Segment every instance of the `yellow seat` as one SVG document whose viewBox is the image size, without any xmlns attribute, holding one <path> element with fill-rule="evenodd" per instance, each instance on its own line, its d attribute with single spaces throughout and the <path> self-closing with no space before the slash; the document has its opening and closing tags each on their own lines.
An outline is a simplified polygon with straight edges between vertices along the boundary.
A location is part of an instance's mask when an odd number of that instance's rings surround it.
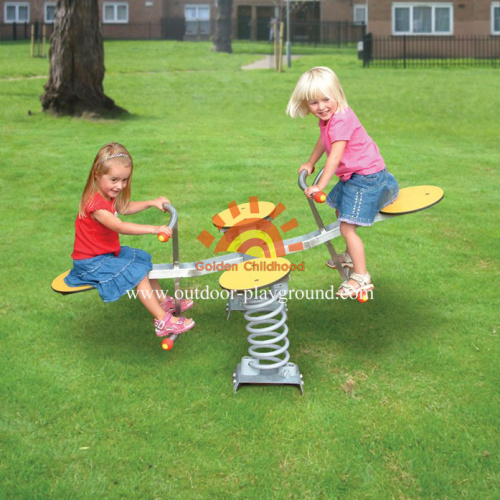
<svg viewBox="0 0 500 500">
<path fill-rule="evenodd" d="M 238 291 L 258 289 L 270 286 L 279 282 L 290 273 L 290 263 L 287 259 L 281 258 L 257 258 L 235 265 L 236 269 L 227 270 L 220 276 L 219 283 L 222 288 L 228 290 Z"/>
<path fill-rule="evenodd" d="M 421 186 L 415 186 L 401 189 L 398 198 L 391 204 L 382 209 L 380 213 L 394 215 L 401 215 L 416 212 L 428 208 L 442 200 L 444 196 L 444 191 L 440 188 L 436 186 L 423 185 Z"/>
<path fill-rule="evenodd" d="M 68 275 L 70 271 L 66 271 L 54 279 L 51 285 L 52 289 L 56 292 L 63 294 L 69 294 L 83 292 L 88 291 L 94 289 L 94 287 L 90 285 L 86 285 L 77 287 L 70 287 L 65 283 L 64 278 Z"/>
<path fill-rule="evenodd" d="M 255 219 L 264 219 L 270 216 L 276 208 L 273 203 L 264 201 L 256 201 L 237 205 L 235 204 L 212 218 L 213 224 L 220 230 L 226 230 L 236 225 L 241 226 L 245 225 L 245 220 L 249 220 L 249 223 L 254 223 Z"/>
</svg>

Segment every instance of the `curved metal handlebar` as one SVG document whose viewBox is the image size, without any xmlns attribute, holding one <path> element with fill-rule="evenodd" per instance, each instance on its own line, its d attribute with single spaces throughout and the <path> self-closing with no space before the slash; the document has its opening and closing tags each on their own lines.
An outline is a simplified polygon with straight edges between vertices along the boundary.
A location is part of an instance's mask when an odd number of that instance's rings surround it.
<svg viewBox="0 0 500 500">
<path fill-rule="evenodd" d="M 306 170 L 302 170 L 299 175 L 298 184 L 302 191 L 306 191 L 305 190 L 308 186 L 306 182 L 307 172 Z"/>
<path fill-rule="evenodd" d="M 165 203 L 164 202 L 163 207 L 166 211 L 170 213 L 170 220 L 168 224 L 167 224 L 172 230 L 176 226 L 178 219 L 178 215 L 176 210 L 171 204 Z"/>
<path fill-rule="evenodd" d="M 315 192 L 309 196 L 310 199 L 314 199 L 317 203 L 324 203 L 327 197 L 324 192 L 320 190 Z M 304 192 L 308 186 L 306 180 L 307 174 L 307 170 L 302 170 L 299 175 L 299 186 Z M 313 185 L 317 184 L 325 168 L 322 168 L 314 180 Z"/>
<path fill-rule="evenodd" d="M 304 192 L 306 188 L 309 187 L 306 181 L 307 176 L 307 172 L 308 171 L 304 170 L 300 172 L 299 176 L 298 185 Z M 317 183 L 321 176 L 323 172 L 324 168 L 322 168 L 317 175 L 313 183 L 313 184 L 317 184 Z"/>
<path fill-rule="evenodd" d="M 320 193 L 325 197 L 321 200 L 318 200 L 314 195 L 313 198 L 308 197 L 308 202 L 320 232 L 325 232 L 326 229 L 319 213 L 312 199 L 320 203 L 324 203 L 326 197 L 324 193 L 322 191 L 314 193 L 316 194 Z M 343 267 L 338 254 L 336 252 L 331 241 L 326 241 L 325 243 L 333 261 L 343 281 L 347 281 L 348 277 Z M 304 170 L 299 173 L 299 179 L 298 183 L 300 188 L 304 191 L 308 186 L 306 181 L 307 171 Z M 322 168 L 316 177 L 313 184 L 317 184 L 325 168 Z"/>
</svg>

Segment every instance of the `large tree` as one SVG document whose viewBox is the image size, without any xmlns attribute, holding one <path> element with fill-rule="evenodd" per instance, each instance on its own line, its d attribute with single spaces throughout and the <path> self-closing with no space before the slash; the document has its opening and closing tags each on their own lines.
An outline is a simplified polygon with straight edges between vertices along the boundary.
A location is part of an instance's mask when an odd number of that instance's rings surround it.
<svg viewBox="0 0 500 500">
<path fill-rule="evenodd" d="M 57 0 L 56 15 L 53 34 L 51 39 L 49 80 L 44 87 L 45 92 L 41 97 L 43 110 L 51 112 L 57 115 L 68 115 L 79 116 L 87 114 L 101 116 L 111 116 L 127 112 L 115 104 L 113 100 L 104 94 L 103 81 L 105 73 L 103 40 L 100 32 L 98 0 Z"/>
<path fill-rule="evenodd" d="M 231 32 L 232 0 L 218 0 L 218 12 L 216 24 L 216 32 L 213 40 L 214 42 L 214 49 L 218 52 L 223 52 L 232 53 L 231 36 Z"/>
</svg>

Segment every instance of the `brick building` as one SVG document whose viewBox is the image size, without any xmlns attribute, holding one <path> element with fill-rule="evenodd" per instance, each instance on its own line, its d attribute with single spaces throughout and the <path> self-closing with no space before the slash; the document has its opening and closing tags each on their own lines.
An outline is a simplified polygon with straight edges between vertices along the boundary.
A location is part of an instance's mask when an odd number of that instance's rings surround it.
<svg viewBox="0 0 500 500">
<path fill-rule="evenodd" d="M 426 2 L 407 0 L 367 0 L 368 22 L 368 30 L 375 35 L 381 35 L 385 36 L 412 35 L 418 36 L 435 35 L 443 36 L 500 35 L 500 1 L 479 0 L 430 1 Z"/>
<path fill-rule="evenodd" d="M 369 31 L 375 35 L 396 36 L 405 34 L 422 36 L 431 35 L 500 35 L 500 0 L 488 0 L 414 1 L 410 0 L 301 0 L 290 2 L 292 24 L 301 25 L 345 21 L 353 24 L 365 23 Z M 99 0 L 103 33 L 106 37 L 133 38 L 156 38 L 207 39 L 213 34 L 217 12 L 215 0 L 140 0 L 118 1 Z M 285 14 L 286 0 L 233 0 L 233 38 L 268 40 L 272 20 Z M 54 19 L 56 2 L 41 0 L 0 0 L 0 23 L 6 25 L 16 23 L 21 24 L 39 22 L 51 24 Z"/>
</svg>

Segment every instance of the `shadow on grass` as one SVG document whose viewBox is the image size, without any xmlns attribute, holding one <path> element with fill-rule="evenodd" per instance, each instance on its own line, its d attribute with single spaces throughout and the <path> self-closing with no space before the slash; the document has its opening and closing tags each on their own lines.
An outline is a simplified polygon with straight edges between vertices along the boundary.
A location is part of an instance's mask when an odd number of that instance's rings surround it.
<svg viewBox="0 0 500 500">
<path fill-rule="evenodd" d="M 60 298 L 65 301 L 64 308 L 70 308 L 53 331 L 63 336 L 71 332 L 72 349 L 84 356 L 109 358 L 114 357 L 123 359 L 127 363 L 149 363 L 154 360 L 175 359 L 190 355 L 220 358 L 228 357 L 228 366 L 232 368 L 233 360 L 247 353 L 245 322 L 242 315 L 235 312 L 226 322 L 225 302 L 221 300 L 213 301 L 198 300 L 193 308 L 185 313 L 186 317 L 193 318 L 196 322 L 195 328 L 184 334 L 178 339 L 172 352 L 164 352 L 161 347 L 161 339 L 156 336 L 151 315 L 138 300 L 129 300 L 126 296 L 113 303 L 103 303 L 95 290 L 84 293 Z M 82 300 L 84 294 L 86 300 Z"/>
<path fill-rule="evenodd" d="M 326 346 L 324 342 L 331 342 L 333 348 L 338 347 L 349 350 L 352 354 L 365 355 L 368 347 L 371 353 L 390 353 L 396 345 L 399 350 L 412 339 L 427 335 L 427 331 L 432 328 L 434 311 L 424 291 L 417 293 L 400 287 L 395 283 L 385 284 L 379 281 L 378 288 L 390 289 L 390 293 L 374 290 L 372 299 L 365 303 L 361 303 L 354 299 L 342 300 L 311 300 L 307 301 L 290 300 L 288 304 L 289 317 L 288 324 L 292 336 L 302 343 L 319 343 Z"/>
<path fill-rule="evenodd" d="M 430 295 L 425 290 L 415 291 L 395 282 L 378 280 L 373 299 L 364 304 L 354 300 L 288 300 L 288 321 L 291 362 L 296 363 L 311 376 L 320 377 L 333 375 L 349 366 L 378 365 L 389 359 L 404 358 L 427 343 L 427 338 L 432 335 L 442 318 Z M 84 302 L 76 296 L 62 298 L 72 310 L 64 315 L 64 326 L 58 325 L 53 332 L 62 336 L 71 331 L 72 350 L 77 357 L 87 358 L 97 365 L 100 361 L 112 359 L 117 363 L 129 366 L 140 365 L 156 368 L 180 364 L 186 369 L 203 358 L 204 371 L 225 377 L 248 351 L 246 323 L 241 312 L 234 311 L 227 322 L 225 316 L 225 304 L 224 300 L 210 301 L 199 300 L 186 316 L 196 319 L 196 327 L 178 340 L 172 352 L 166 352 L 161 349 L 161 339 L 156 337 L 150 315 L 139 302 L 123 298 L 112 304 L 102 304 L 97 293 L 87 292 Z"/>
</svg>

